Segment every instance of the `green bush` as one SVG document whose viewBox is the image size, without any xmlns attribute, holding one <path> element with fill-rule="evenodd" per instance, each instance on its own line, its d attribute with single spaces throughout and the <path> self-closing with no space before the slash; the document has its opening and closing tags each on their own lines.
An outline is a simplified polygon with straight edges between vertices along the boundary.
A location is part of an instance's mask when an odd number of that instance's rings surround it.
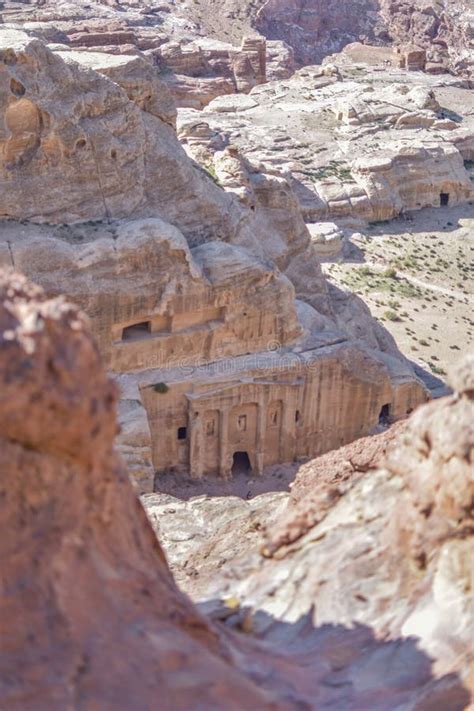
<svg viewBox="0 0 474 711">
<path fill-rule="evenodd" d="M 163 394 L 167 393 L 169 390 L 169 388 L 165 383 L 161 382 L 157 383 L 152 386 L 154 391 L 158 393 Z"/>
</svg>

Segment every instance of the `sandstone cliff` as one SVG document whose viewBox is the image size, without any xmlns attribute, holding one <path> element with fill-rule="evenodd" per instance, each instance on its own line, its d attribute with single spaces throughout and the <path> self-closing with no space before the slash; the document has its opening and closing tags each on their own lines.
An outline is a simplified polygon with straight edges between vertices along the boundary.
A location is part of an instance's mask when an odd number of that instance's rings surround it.
<svg viewBox="0 0 474 711">
<path fill-rule="evenodd" d="M 89 314 L 105 363 L 119 374 L 138 370 L 140 374 L 121 384 L 124 397 L 119 413 L 124 426 L 120 441 L 138 481 L 153 487 L 152 457 L 155 470 L 170 466 L 206 472 L 203 462 L 195 462 L 188 436 L 193 396 L 184 386 L 189 377 L 173 369 L 193 366 L 200 382 L 207 365 L 219 361 L 216 371 L 234 373 L 220 393 L 232 386 L 239 401 L 249 379 L 257 383 L 247 396 L 258 389 L 259 376 L 277 380 L 277 371 L 289 356 L 306 373 L 311 363 L 327 364 L 330 374 L 340 358 L 348 364 L 334 380 L 334 396 L 342 403 L 343 380 L 349 378 L 346 389 L 363 387 L 361 418 L 352 417 L 341 403 L 330 435 L 322 437 L 321 411 L 302 391 L 295 400 L 302 381 L 293 368 L 293 413 L 286 407 L 284 462 L 305 454 L 313 455 L 373 429 L 382 407 L 388 402 L 396 419 L 426 399 L 426 392 L 388 334 L 373 320 L 362 302 L 327 285 L 293 190 L 285 177 L 253 168 L 230 149 L 223 154 L 216 180 L 209 165 L 204 171 L 186 155 L 174 131 L 175 111 L 168 91 L 146 60 L 92 52 L 51 51 L 40 41 L 9 29 L 3 30 L 2 117 L 1 209 L 0 262 L 26 272 L 54 295 L 64 291 Z M 152 385 L 182 382 L 167 412 L 172 461 L 165 460 L 155 441 L 155 403 L 145 396 Z M 227 476 L 232 468 L 232 437 L 227 452 L 216 442 L 211 468 Z M 250 462 L 259 472 L 265 464 L 263 444 L 257 444 L 257 417 L 249 430 Z M 275 400 L 283 413 L 282 389 L 274 386 L 265 396 L 258 422 L 263 422 L 265 408 Z M 264 365 L 225 363 L 225 359 L 261 353 Z M 206 401 L 216 417 L 223 403 Z M 315 378 L 324 392 L 327 378 L 322 372 Z M 298 411 L 307 421 L 295 433 Z M 297 312 L 295 296 L 306 303 Z M 359 375 L 350 363 L 364 364 Z M 256 408 L 255 396 L 248 406 Z"/>
<path fill-rule="evenodd" d="M 0 216 L 56 224 L 130 217 L 158 216 L 179 228 L 192 246 L 214 239 L 229 241 L 249 249 L 257 257 L 274 259 L 283 271 L 290 269 L 297 275 L 299 265 L 306 273 L 301 285 L 324 308 L 325 286 L 317 260 L 308 259 L 310 240 L 302 220 L 285 225 L 286 233 L 276 233 L 263 209 L 253 213 L 242 209 L 238 202 L 213 183 L 212 179 L 186 156 L 172 129 L 173 115 L 165 88 L 147 65 L 134 60 L 125 62 L 99 55 L 52 53 L 40 42 L 22 33 L 3 29 L 1 35 L 5 71 L 2 75 L 2 126 L 0 136 L 3 158 L 0 168 Z M 140 79 L 135 78 L 138 65 Z"/>
<path fill-rule="evenodd" d="M 0 707 L 6 711 L 58 711 L 68 708 L 130 709 L 155 707 L 159 698 L 160 709 L 187 709 L 198 699 L 203 708 L 286 708 L 269 702 L 274 694 L 261 690 L 235 668 L 232 654 L 222 635 L 176 589 L 163 555 L 114 449 L 116 389 L 105 375 L 84 317 L 61 298 L 48 300 L 43 291 L 13 273 L 0 272 L 0 448 L 2 541 L 0 545 L 0 622 L 1 636 L 0 675 Z"/>
<path fill-rule="evenodd" d="M 464 623 L 469 612 L 464 595 L 470 538 L 469 484 L 466 475 L 473 442 L 465 423 L 471 419 L 472 367 L 455 384 L 464 393 L 415 417 L 405 446 L 389 467 L 364 479 L 334 506 L 319 529 L 313 529 L 283 554 L 263 562 L 246 581 L 232 583 L 232 597 L 224 604 L 205 606 L 226 623 L 208 621 L 175 587 L 161 550 L 114 452 L 116 389 L 105 376 L 83 315 L 61 298 L 48 299 L 43 291 L 10 272 L 0 273 L 0 452 L 1 468 L 0 623 L 3 637 L 0 664 L 0 706 L 7 711 L 54 711 L 70 707 L 112 709 L 151 708 L 158 704 L 166 711 L 194 708 L 287 710 L 296 708 L 392 711 L 397 708 L 461 711 L 468 702 L 464 652 L 469 630 Z M 437 661 L 432 669 L 429 657 L 404 635 L 420 634 L 420 621 L 428 611 L 440 622 L 427 638 L 421 626 L 422 644 Z M 313 583 L 324 569 L 330 571 L 326 585 L 345 575 L 346 586 L 329 595 Z M 387 554 L 383 568 L 367 541 L 378 534 Z M 415 523 L 406 533 L 400 516 L 390 517 L 396 499 Z M 433 485 L 421 492 L 412 468 L 415 459 Z M 396 601 L 401 580 L 407 586 L 404 605 Z M 454 499 L 446 470 L 457 478 Z M 385 641 L 373 635 L 372 627 L 385 631 Z M 367 599 L 371 600 L 370 627 L 366 622 Z M 244 637 L 228 628 L 237 625 L 247 632 Z M 343 626 L 352 620 L 359 622 L 353 630 Z M 362 563 L 351 563 L 357 549 Z M 244 589 L 255 591 L 245 602 Z M 331 561 L 323 561 L 330 546 Z M 309 602 L 312 615 L 303 616 Z"/>
</svg>

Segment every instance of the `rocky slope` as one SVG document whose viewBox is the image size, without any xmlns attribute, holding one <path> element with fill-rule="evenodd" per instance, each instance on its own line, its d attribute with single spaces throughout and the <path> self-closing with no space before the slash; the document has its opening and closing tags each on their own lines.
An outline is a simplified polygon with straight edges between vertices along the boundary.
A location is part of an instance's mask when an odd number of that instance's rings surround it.
<svg viewBox="0 0 474 711">
<path fill-rule="evenodd" d="M 106 377 L 83 315 L 62 299 L 48 300 L 42 291 L 16 274 L 0 273 L 0 427 L 1 495 L 0 516 L 3 532 L 1 547 L 0 623 L 2 643 L 0 662 L 0 707 L 9 711 L 99 707 L 103 709 L 150 708 L 158 696 L 163 709 L 189 708 L 198 695 L 204 707 L 221 708 L 232 698 L 232 707 L 275 708 L 266 692 L 260 690 L 233 667 L 232 655 L 221 636 L 176 589 L 161 550 L 132 491 L 125 471 L 114 453 L 116 389 Z"/>
<path fill-rule="evenodd" d="M 268 40 L 267 58 L 273 76 L 292 67 L 293 55 L 299 65 L 320 63 L 326 56 L 340 51 L 348 44 L 359 41 L 382 46 L 401 46 L 412 44 L 427 50 L 429 60 L 456 73 L 472 77 L 473 61 L 474 16 L 469 0 L 404 1 L 386 0 L 336 0 L 330 4 L 314 0 L 202 0 L 198 3 L 186 0 L 176 3 L 169 0 L 148 0 L 144 4 L 126 0 L 120 3 L 80 0 L 74 3 L 48 0 L 21 2 L 6 0 L 2 3 L 0 18 L 5 22 L 28 24 L 28 29 L 49 41 L 65 43 L 80 48 L 97 48 L 116 53 L 144 52 L 179 75 L 177 91 L 205 95 L 205 91 L 225 93 L 233 93 L 232 58 L 245 36 L 264 37 Z M 184 76 L 207 77 L 208 82 L 189 82 Z M 240 58 L 235 57 L 239 63 L 245 58 L 245 51 Z M 221 76 L 220 85 L 211 81 Z"/>
<path fill-rule="evenodd" d="M 473 16 L 469 3 L 456 0 L 445 0 L 433 3 L 428 0 L 420 2 L 396 2 L 392 0 L 362 0 L 358 2 L 346 2 L 342 0 L 328 4 L 317 0 L 267 0 L 256 13 L 256 25 L 267 37 L 282 39 L 295 48 L 297 60 L 305 64 L 319 63 L 326 55 L 339 51 L 350 42 L 363 40 L 369 43 L 402 45 L 410 43 L 427 48 L 431 57 L 441 58 L 448 65 L 459 71 L 466 69 L 470 50 L 472 62 Z"/>
<path fill-rule="evenodd" d="M 0 197 L 0 266 L 16 268 L 43 286 L 45 292 L 14 273 L 0 271 L 0 557 L 0 709 L 7 711 L 82 709 L 230 709 L 382 711 L 462 711 L 472 688 L 473 404 L 472 359 L 466 361 L 452 381 L 456 395 L 425 407 L 387 431 L 387 422 L 408 414 L 429 397 L 414 369 L 361 299 L 325 279 L 319 259 L 369 260 L 364 232 L 399 215 L 421 241 L 411 210 L 456 208 L 463 227 L 455 264 L 464 270 L 473 195 L 474 117 L 470 105 L 473 30 L 469 3 L 456 1 L 335 0 L 176 1 L 158 0 L 5 0 L 0 3 Z M 397 266 L 372 273 L 372 264 L 361 267 L 391 293 L 415 294 Z M 133 490 L 117 451 L 126 457 L 132 482 L 141 490 L 164 490 L 143 499 L 176 581 Z M 464 275 L 447 294 L 467 303 Z M 377 431 L 313 461 L 314 455 Z M 101 363 L 114 372 L 115 386 L 105 376 Z M 324 62 L 295 72 L 297 64 Z"/>
<path fill-rule="evenodd" d="M 429 2 L 431 0 L 394 2 L 393 0 L 381 0 L 381 14 L 387 26 L 390 38 L 396 44 L 402 45 L 408 42 L 427 49 L 429 59 L 440 62 L 458 74 L 473 77 L 474 63 L 474 16 L 472 4 L 467 0 L 446 0 L 442 2 Z"/>
<path fill-rule="evenodd" d="M 464 394 L 431 407 L 413 420 L 406 442 L 387 469 L 371 473 L 338 502 L 323 522 L 325 533 L 315 528 L 282 555 L 261 562 L 247 580 L 234 584 L 233 593 L 248 610 L 243 618 L 234 601 L 227 598 L 227 625 L 207 619 L 176 589 L 162 553 L 114 450 L 116 391 L 103 372 L 83 315 L 62 299 L 48 299 L 43 291 L 10 272 L 0 273 L 1 480 L 0 517 L 2 521 L 0 615 L 3 642 L 0 663 L 0 703 L 3 710 L 58 710 L 66 707 L 111 709 L 150 708 L 159 700 L 161 708 L 269 709 L 332 708 L 384 710 L 400 708 L 460 711 L 469 703 L 464 652 L 468 642 L 466 580 L 471 529 L 467 462 L 472 453 L 472 364 L 453 384 Z M 347 583 L 345 596 L 315 596 L 314 576 L 324 569 L 314 563 L 335 536 L 349 546 L 332 547 L 332 571 L 337 550 Z M 429 611 L 440 624 L 427 635 L 421 631 L 422 644 L 435 659 L 435 663 L 405 635 L 420 634 L 420 618 Z M 365 621 L 367 582 L 383 596 L 383 605 L 371 619 L 374 630 Z M 380 530 L 379 544 L 387 547 L 386 567 L 381 568 L 366 539 Z M 345 549 L 352 555 L 356 549 L 373 573 L 362 580 L 360 564 L 343 566 Z M 390 520 L 393 501 L 411 518 L 409 529 L 399 515 Z M 302 577 L 294 563 L 303 561 L 309 553 L 312 573 Z M 241 595 L 259 580 L 265 568 L 265 581 L 245 602 Z M 401 579 L 407 592 L 404 608 L 395 605 Z M 421 492 L 414 464 L 431 484 Z M 246 636 L 230 630 L 237 618 Z M 453 651 L 453 618 L 459 626 Z M 308 602 L 317 615 L 303 616 Z M 390 588 L 384 578 L 387 573 L 395 574 Z M 356 628 L 345 627 L 351 618 L 358 621 Z M 384 641 L 373 633 L 385 629 Z M 296 593 L 298 611 L 290 605 Z M 373 515 L 382 499 L 383 511 Z M 378 494 L 364 500 L 360 493 Z M 287 601 L 281 609 L 281 592 Z"/>
<path fill-rule="evenodd" d="M 235 192 L 242 200 L 251 198 L 252 173 L 263 168 L 266 172 L 287 176 L 307 223 L 332 222 L 343 227 L 363 228 L 366 223 L 389 220 L 402 213 L 428 206 L 441 206 L 441 192 L 446 194 L 449 203 L 466 203 L 472 198 L 473 188 L 470 173 L 474 142 L 474 124 L 470 109 L 470 91 L 464 83 L 445 75 L 441 78 L 384 66 L 384 54 L 361 45 L 351 45 L 342 54 L 332 56 L 325 65 L 300 70 L 290 79 L 254 88 L 248 97 L 218 97 L 201 112 L 183 110 L 179 112 L 178 133 L 189 153 L 202 163 L 213 164 L 218 179 L 224 187 Z"/>
<path fill-rule="evenodd" d="M 472 479 L 473 435 L 473 362 L 471 357 L 453 374 L 452 384 L 459 394 L 421 408 L 405 426 L 392 433 L 387 455 L 382 465 L 377 449 L 387 447 L 387 435 L 380 435 L 363 457 L 362 442 L 343 448 L 308 465 L 295 483 L 296 497 L 285 512 L 285 493 L 259 495 L 250 501 L 197 498 L 184 502 L 156 494 L 145 498 L 145 506 L 163 541 L 181 586 L 215 618 L 225 620 L 227 625 L 253 633 L 261 639 L 286 646 L 309 657 L 314 641 L 334 643 L 340 623 L 359 630 L 359 642 L 364 645 L 368 626 L 391 646 L 388 655 L 339 648 L 340 657 L 322 684 L 344 692 L 343 708 L 396 708 L 391 693 L 401 693 L 407 709 L 466 709 L 470 698 L 462 683 L 472 688 L 472 611 L 473 483 Z M 429 683 L 420 694 L 415 688 L 423 675 L 423 664 L 408 639 L 430 656 L 436 675 L 447 674 L 443 681 Z M 179 535 L 184 519 L 189 523 L 185 540 Z M 378 686 L 383 676 L 384 691 Z"/>
</svg>

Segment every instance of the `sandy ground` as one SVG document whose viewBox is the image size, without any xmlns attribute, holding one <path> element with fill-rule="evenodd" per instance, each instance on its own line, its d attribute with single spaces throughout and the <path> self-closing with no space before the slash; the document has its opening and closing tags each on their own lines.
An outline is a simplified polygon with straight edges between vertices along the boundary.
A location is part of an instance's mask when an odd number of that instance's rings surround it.
<svg viewBox="0 0 474 711">
<path fill-rule="evenodd" d="M 425 209 L 383 224 L 372 225 L 362 234 L 351 238 L 347 258 L 336 264 L 324 264 L 324 271 L 333 282 L 359 293 L 373 313 L 392 334 L 405 355 L 435 375 L 444 378 L 450 366 L 473 347 L 474 325 L 473 299 L 474 287 L 473 273 L 474 249 L 474 204 L 468 204 L 455 207 Z"/>
<path fill-rule="evenodd" d="M 158 476 L 156 482 L 156 491 L 185 500 L 204 495 L 211 496 L 235 496 L 245 499 L 252 499 L 256 496 L 270 492 L 288 492 L 293 481 L 303 463 L 296 463 L 291 465 L 278 465 L 267 468 L 264 474 L 258 477 L 244 472 L 234 474 L 233 479 L 229 481 L 224 481 L 216 477 L 207 477 L 200 481 L 195 481 L 187 477 L 178 477 L 174 474 Z"/>
</svg>

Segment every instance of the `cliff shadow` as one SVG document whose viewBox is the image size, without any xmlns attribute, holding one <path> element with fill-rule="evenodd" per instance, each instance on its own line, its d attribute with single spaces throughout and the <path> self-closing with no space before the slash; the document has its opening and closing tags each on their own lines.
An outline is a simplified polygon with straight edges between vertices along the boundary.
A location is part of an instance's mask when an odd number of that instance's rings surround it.
<svg viewBox="0 0 474 711">
<path fill-rule="evenodd" d="M 414 233 L 427 232 L 450 233 L 459 229 L 463 219 L 474 219 L 474 201 L 469 201 L 460 204 L 431 207 L 425 207 L 418 210 L 407 211 L 390 220 L 370 223 L 365 231 L 367 235 L 374 238 L 388 236 L 395 236 L 402 235 L 408 232 Z"/>
<path fill-rule="evenodd" d="M 265 677 L 259 679 L 259 664 L 254 665 L 255 679 L 264 685 L 270 677 L 274 686 L 298 707 L 323 711 L 461 711 L 470 703 L 470 694 L 457 673 L 450 673 L 437 678 L 433 670 L 433 660 L 421 649 L 417 638 L 412 637 L 381 640 L 370 626 L 356 623 L 350 627 L 338 624 L 313 625 L 313 609 L 293 623 L 283 622 L 260 610 L 252 613 L 245 606 L 232 613 L 218 599 L 197 605 L 201 611 L 219 624 L 245 634 L 245 642 L 253 641 L 253 654 L 264 659 Z"/>
<path fill-rule="evenodd" d="M 424 384 L 430 392 L 432 397 L 435 399 L 451 395 L 453 391 L 443 380 L 428 369 L 422 366 L 414 361 L 410 360 L 410 363 L 414 370 L 416 375 Z"/>
</svg>

